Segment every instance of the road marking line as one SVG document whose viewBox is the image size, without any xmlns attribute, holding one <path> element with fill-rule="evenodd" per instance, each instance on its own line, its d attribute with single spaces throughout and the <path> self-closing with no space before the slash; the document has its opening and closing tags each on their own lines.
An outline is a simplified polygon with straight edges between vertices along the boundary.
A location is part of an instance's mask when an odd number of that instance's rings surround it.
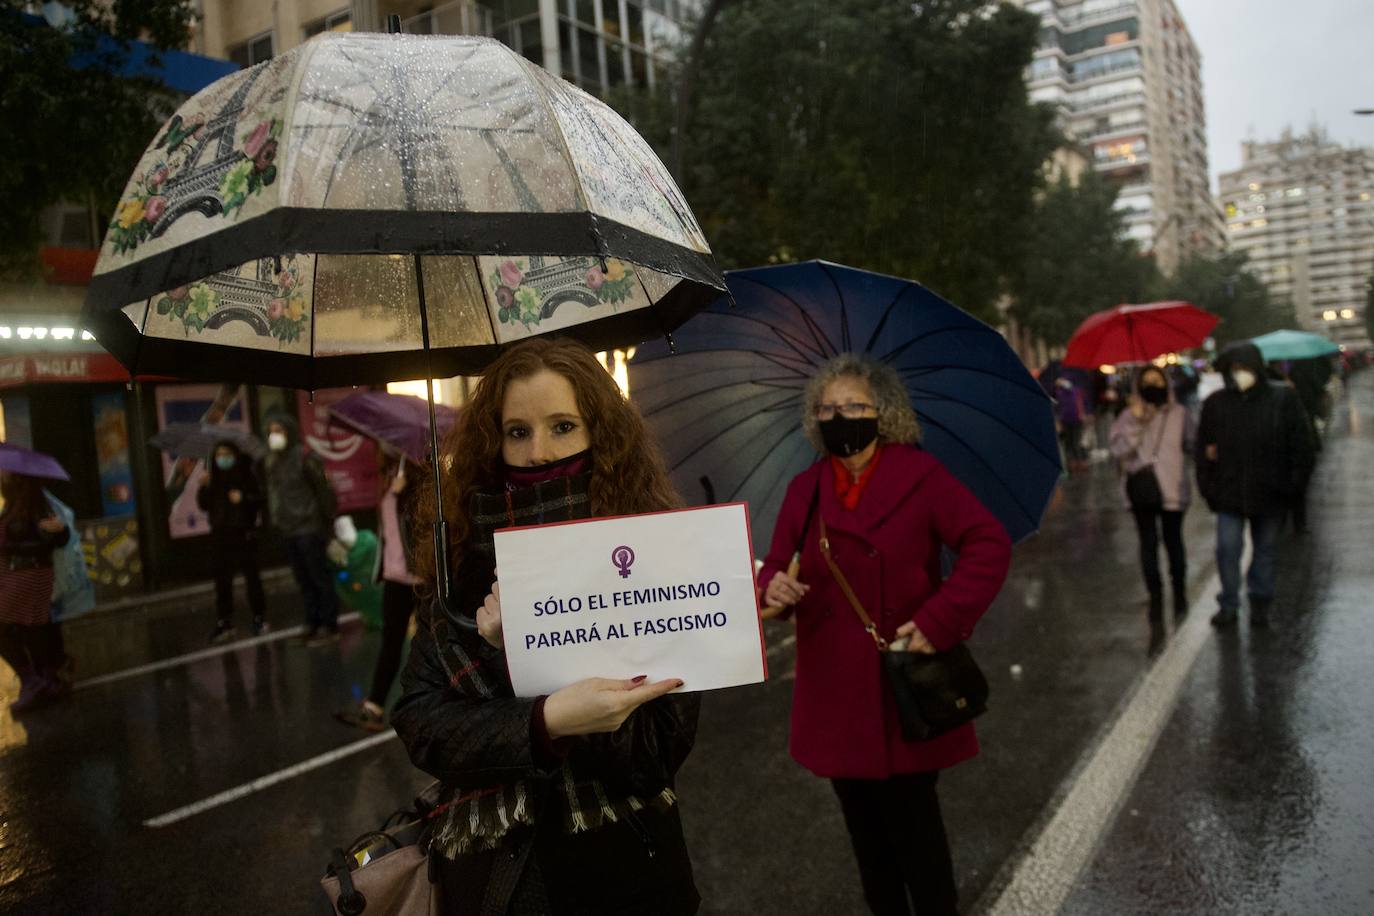
<svg viewBox="0 0 1374 916">
<path fill-rule="evenodd" d="M 395 730 L 389 729 L 384 732 L 373 735 L 236 787 L 166 813 L 143 821 L 143 827 L 156 828 L 164 827 L 252 794 L 354 754 L 385 743 L 396 737 Z"/>
<path fill-rule="evenodd" d="M 1207 582 L 1182 627 L 1175 632 L 1168 645 L 1137 686 L 1130 699 L 1077 776 L 1057 810 L 1037 836 L 992 905 L 983 911 L 988 916 L 1015 916 L 1027 913 L 1056 914 L 1072 891 L 1078 877 L 1097 851 L 1099 841 L 1139 776 L 1168 720 L 1199 652 L 1211 635 L 1210 615 L 1221 581 L 1215 574 Z"/>
<path fill-rule="evenodd" d="M 110 683 L 217 656 L 229 652 L 253 647 L 292 637 L 305 631 L 303 625 L 280 630 L 273 630 L 263 635 L 201 650 L 90 678 L 78 681 L 72 686 L 78 690 Z M 339 625 L 347 624 L 359 619 L 359 613 L 349 613 L 338 616 Z"/>
</svg>

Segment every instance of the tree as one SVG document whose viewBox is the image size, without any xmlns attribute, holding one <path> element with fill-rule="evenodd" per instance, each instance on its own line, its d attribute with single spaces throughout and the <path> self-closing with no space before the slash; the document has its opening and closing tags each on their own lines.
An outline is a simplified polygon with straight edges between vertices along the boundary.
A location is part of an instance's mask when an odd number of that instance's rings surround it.
<svg viewBox="0 0 1374 916">
<path fill-rule="evenodd" d="M 1119 304 L 1149 301 L 1162 281 L 1152 258 L 1140 251 L 1138 245 L 1127 236 L 1124 216 L 1115 207 L 1117 187 L 1090 171 L 1075 187 L 1065 176 L 1046 189 L 1035 205 L 1032 231 L 1024 238 L 1022 252 L 1012 285 L 1013 301 L 1010 313 L 1031 331 L 1050 343 L 1065 343 L 1080 323 L 1094 312 Z"/>
<path fill-rule="evenodd" d="M 1164 298 L 1186 300 L 1218 315 L 1221 319 L 1213 335 L 1220 345 L 1261 335 L 1272 331 L 1297 326 L 1291 301 L 1273 299 L 1261 278 L 1247 267 L 1248 257 L 1244 252 L 1230 252 L 1210 257 L 1194 254 L 1182 262 L 1176 275 L 1164 285 Z"/>
<path fill-rule="evenodd" d="M 684 162 L 678 177 L 723 267 L 738 267 L 818 257 L 917 279 L 968 310 L 992 318 L 1019 237 L 1030 230 L 1034 192 L 1043 182 L 1041 165 L 1059 142 L 1050 111 L 1028 102 L 1022 75 L 1038 38 L 1039 18 L 1002 3 L 979 0 L 933 0 L 911 5 L 882 0 L 737 0 L 716 6 L 714 26 L 702 42 L 686 136 L 678 136 Z M 616 102 L 659 149 L 671 148 L 677 107 L 619 98 Z M 674 112 L 674 119 L 654 118 L 653 109 Z"/>
<path fill-rule="evenodd" d="M 42 209 L 66 199 L 92 207 L 96 228 L 102 230 L 144 148 L 175 105 L 175 96 L 151 80 L 117 76 L 131 41 L 140 38 L 163 50 L 185 44 L 193 6 L 183 0 L 142 0 L 132 3 L 97 0 L 67 0 L 68 21 L 58 28 L 24 12 L 31 5 L 19 0 L 0 0 L 0 125 L 7 142 L 0 165 L 0 272 L 12 275 L 36 275 Z M 74 57 L 84 61 L 81 68 L 72 67 Z"/>
</svg>

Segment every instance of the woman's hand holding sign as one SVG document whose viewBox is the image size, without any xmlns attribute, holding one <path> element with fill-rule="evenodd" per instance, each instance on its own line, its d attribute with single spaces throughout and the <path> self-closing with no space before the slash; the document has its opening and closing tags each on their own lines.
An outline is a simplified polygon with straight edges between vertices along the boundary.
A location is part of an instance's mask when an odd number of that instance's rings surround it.
<svg viewBox="0 0 1374 916">
<path fill-rule="evenodd" d="M 499 582 L 493 582 L 491 591 L 476 614 L 478 631 L 484 640 L 497 649 L 504 649 L 500 597 L 500 589 Z"/>
<path fill-rule="evenodd" d="M 683 680 L 673 678 L 646 684 L 646 675 L 626 680 L 591 678 L 580 681 L 549 695 L 544 706 L 545 724 L 551 737 L 556 738 L 578 735 L 615 732 L 639 706 L 663 696 L 683 686 Z"/>
<path fill-rule="evenodd" d="M 682 687 L 685 683 L 679 679 L 668 679 L 651 684 L 645 683 L 646 675 L 627 680 L 590 678 L 579 681 L 549 695 L 544 706 L 545 724 L 551 737 L 556 738 L 578 735 L 615 732 L 638 707 Z M 479 634 L 493 647 L 504 649 L 499 582 L 493 582 L 491 590 L 476 615 Z"/>
</svg>

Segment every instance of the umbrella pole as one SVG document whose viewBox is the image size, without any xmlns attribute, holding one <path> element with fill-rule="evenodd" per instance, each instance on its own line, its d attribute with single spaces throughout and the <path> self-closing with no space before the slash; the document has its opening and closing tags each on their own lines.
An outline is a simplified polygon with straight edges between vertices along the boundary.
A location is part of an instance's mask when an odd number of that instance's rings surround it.
<svg viewBox="0 0 1374 916">
<path fill-rule="evenodd" d="M 475 629 L 475 621 L 454 614 L 451 604 L 452 596 L 452 583 L 450 567 L 449 533 L 444 508 L 442 474 L 438 439 L 433 376 L 431 361 L 431 344 L 421 256 L 417 254 L 414 259 L 422 339 L 426 368 L 426 385 L 431 456 L 437 511 L 433 534 L 435 554 L 436 595 L 440 609 L 451 622 L 466 629 Z"/>
</svg>

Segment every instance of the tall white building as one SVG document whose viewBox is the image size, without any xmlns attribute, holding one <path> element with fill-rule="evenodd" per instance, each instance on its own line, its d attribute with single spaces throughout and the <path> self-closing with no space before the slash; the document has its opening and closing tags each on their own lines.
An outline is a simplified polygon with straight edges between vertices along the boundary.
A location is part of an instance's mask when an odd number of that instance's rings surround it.
<svg viewBox="0 0 1374 916">
<path fill-rule="evenodd" d="M 1316 128 L 1301 136 L 1286 134 L 1276 142 L 1242 144 L 1242 167 L 1219 177 L 1219 200 L 1225 212 L 1231 248 L 1245 252 L 1273 295 L 1292 300 L 1298 319 L 1307 329 L 1327 334 L 1337 343 L 1366 348 L 1370 343 L 1364 319 L 1367 283 L 1374 272 L 1374 149 L 1342 147 Z"/>
<path fill-rule="evenodd" d="M 1020 0 L 1021 7 L 1042 17 L 1041 40 L 1027 74 L 1031 100 L 1055 105 L 1066 133 L 1087 151 L 1095 169 L 1120 187 L 1117 207 L 1125 214 L 1129 235 L 1154 254 L 1161 269 L 1170 274 L 1188 252 L 1217 253 L 1225 245 L 1221 218 L 1210 193 L 1199 53 L 1173 0 Z"/>
<path fill-rule="evenodd" d="M 698 13 L 698 0 L 395 0 L 198 0 L 197 26 L 192 41 L 193 49 L 208 56 L 229 58 L 246 67 L 286 51 L 324 30 L 384 30 L 386 16 L 399 15 L 406 33 L 487 35 L 498 38 L 536 63 L 598 95 L 625 83 L 652 87 L 667 76 L 673 48 L 683 35 L 683 23 Z"/>
</svg>

